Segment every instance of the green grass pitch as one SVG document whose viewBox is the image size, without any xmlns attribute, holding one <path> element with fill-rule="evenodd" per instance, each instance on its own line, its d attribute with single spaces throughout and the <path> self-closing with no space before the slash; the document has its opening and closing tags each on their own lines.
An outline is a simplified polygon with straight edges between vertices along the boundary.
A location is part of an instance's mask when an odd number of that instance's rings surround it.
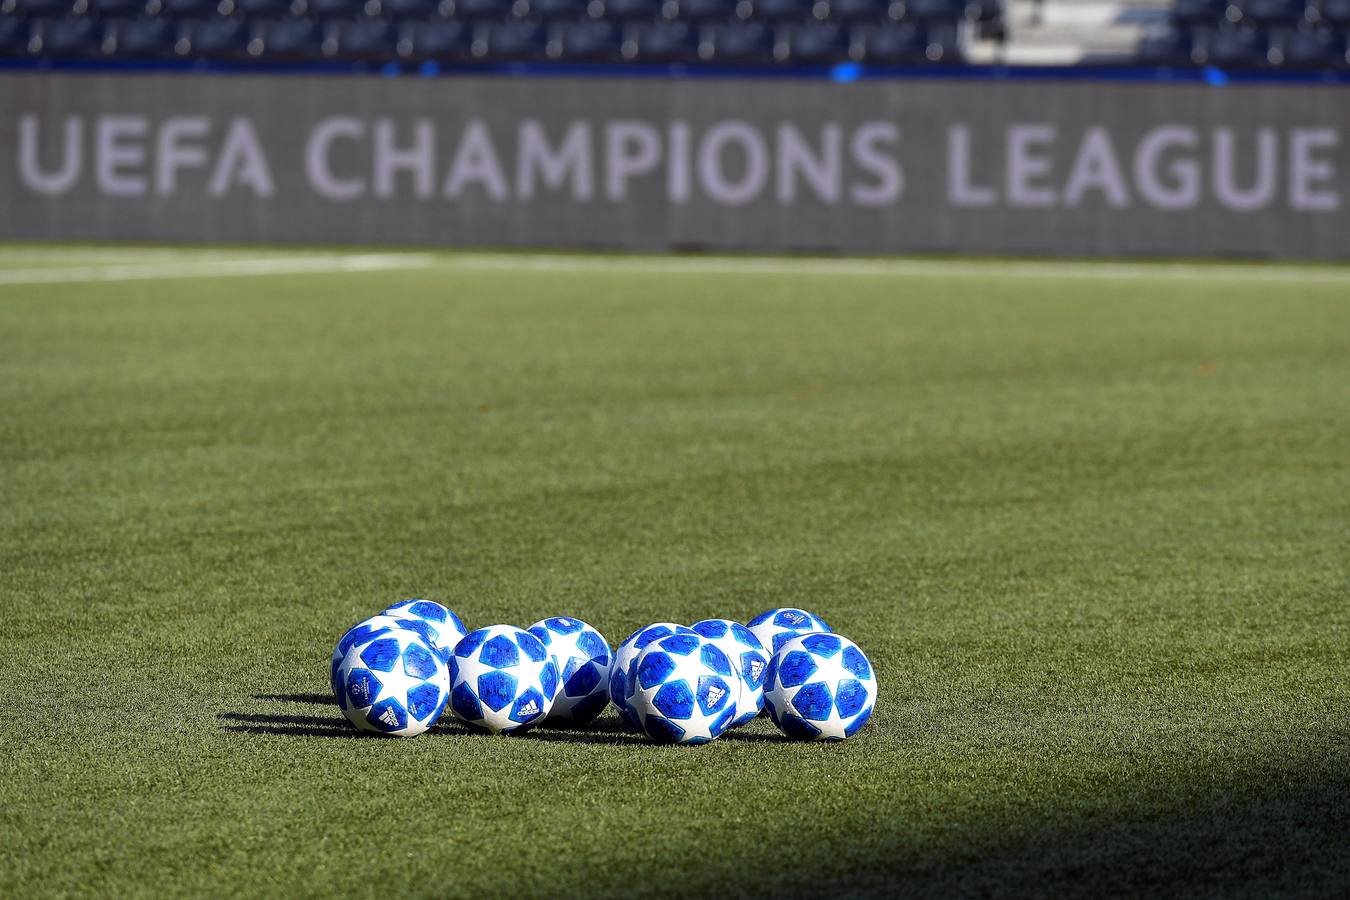
<svg viewBox="0 0 1350 900">
<path fill-rule="evenodd" d="M 661 895 L 1331 895 L 1350 881 L 1350 270 L 1330 268 L 677 260 L 450 255 L 287 269 L 290 254 L 8 247 L 0 259 L 0 897 L 87 895 L 602 897 Z M 413 594 L 448 602 L 473 626 L 574 613 L 617 641 L 646 621 L 750 616 L 768 606 L 805 605 L 861 644 L 877 666 L 882 694 L 872 725 L 833 747 L 788 743 L 764 720 L 702 749 L 661 748 L 619 731 L 609 715 L 587 732 L 486 739 L 447 726 L 409 742 L 355 737 L 327 697 L 327 654 L 347 625 Z"/>
</svg>

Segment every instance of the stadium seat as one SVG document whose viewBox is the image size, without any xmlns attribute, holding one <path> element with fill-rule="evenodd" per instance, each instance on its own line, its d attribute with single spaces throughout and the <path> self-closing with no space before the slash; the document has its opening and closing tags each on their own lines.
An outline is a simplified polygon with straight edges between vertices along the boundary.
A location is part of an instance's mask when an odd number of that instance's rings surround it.
<svg viewBox="0 0 1350 900">
<path fill-rule="evenodd" d="M 307 20 L 295 19 L 266 23 L 262 26 L 256 36 L 260 39 L 260 52 L 265 58 L 288 60 L 315 59 L 319 57 L 321 52 L 321 32 L 317 23 Z M 250 55 L 256 55 L 255 46 L 250 44 Z"/>
<path fill-rule="evenodd" d="M 617 26 L 612 22 L 601 20 L 590 20 L 555 26 L 546 48 L 549 58 L 572 62 L 596 62 L 613 61 L 620 58 L 620 36 Z"/>
<path fill-rule="evenodd" d="M 1163 31 L 1147 34 L 1140 40 L 1136 52 L 1136 59 L 1141 65 L 1162 66 L 1188 66 L 1192 61 L 1191 57 L 1192 47 L 1189 33 L 1179 29 L 1169 28 Z"/>
<path fill-rule="evenodd" d="M 66 15 L 72 11 L 74 0 L 8 0 L 0 8 L 0 15 L 8 16 L 13 15 L 36 18 L 52 18 Z"/>
<path fill-rule="evenodd" d="M 774 43 L 771 29 L 762 22 L 724 24 L 713 27 L 700 45 L 699 56 L 720 63 L 739 64 L 768 62 L 772 60 Z"/>
<path fill-rule="evenodd" d="M 398 34 L 394 24 L 387 20 L 370 18 L 351 22 L 338 23 L 325 39 L 323 44 L 325 55 L 337 59 L 356 62 L 388 62 L 397 59 Z"/>
<path fill-rule="evenodd" d="M 463 23 L 452 20 L 436 20 L 438 21 L 409 23 L 405 28 L 399 42 L 398 49 L 401 56 L 441 62 L 465 60 L 469 52 L 469 34 Z"/>
<path fill-rule="evenodd" d="M 16 17 L 2 17 L 0 21 L 0 57 L 11 57 L 23 55 L 27 53 L 31 30 L 28 22 Z"/>
<path fill-rule="evenodd" d="M 209 59 L 235 59 L 246 57 L 249 38 L 248 27 L 242 22 L 226 19 L 211 19 L 183 23 L 180 33 L 180 39 L 186 38 L 191 56 Z"/>
<path fill-rule="evenodd" d="M 670 63 L 697 60 L 698 42 L 695 29 L 686 22 L 659 22 L 654 24 L 633 26 L 625 37 L 622 47 L 623 58 L 641 62 Z"/>
<path fill-rule="evenodd" d="M 306 17 L 322 20 L 339 19 L 352 19 L 363 15 L 366 10 L 366 0 L 306 0 Z"/>
<path fill-rule="evenodd" d="M 38 22 L 35 42 L 29 46 L 36 48 L 37 54 L 43 56 L 69 58 L 90 58 L 102 55 L 103 33 L 100 24 L 90 19 L 51 20 Z"/>
<path fill-rule="evenodd" d="M 612 20 L 625 21 L 653 20 L 660 15 L 662 7 L 662 0 L 605 0 L 603 7 L 605 17 Z"/>
<path fill-rule="evenodd" d="M 290 14 L 294 5 L 294 0 L 233 0 L 234 10 L 249 19 L 276 19 Z"/>
<path fill-rule="evenodd" d="M 134 18 L 145 12 L 147 4 L 146 0 L 84 0 L 84 10 L 85 14 L 106 18 Z"/>
<path fill-rule="evenodd" d="M 757 20 L 781 23 L 798 23 L 807 21 L 813 17 L 816 0 L 752 0 L 752 17 Z M 826 11 L 822 4 L 822 12 Z"/>
<path fill-rule="evenodd" d="M 1350 0 L 1322 0 L 1319 6 L 1315 7 L 1318 19 L 1323 22 L 1329 23 L 1341 28 L 1350 28 Z"/>
<path fill-rule="evenodd" d="M 522 18 L 527 16 L 552 22 L 571 21 L 581 18 L 586 15 L 589 0 L 517 0 L 515 9 L 516 15 Z"/>
<path fill-rule="evenodd" d="M 471 50 L 473 58 L 495 62 L 531 61 L 542 57 L 544 48 L 544 35 L 542 27 L 538 23 L 518 22 L 495 23 L 480 25 L 474 32 Z"/>
<path fill-rule="evenodd" d="M 124 58 L 164 58 L 173 56 L 176 42 L 176 32 L 172 24 L 165 18 L 124 20 L 110 26 L 108 37 L 109 52 Z"/>
<path fill-rule="evenodd" d="M 1267 63 L 1268 42 L 1265 32 L 1254 29 L 1223 29 L 1197 36 L 1193 55 L 1193 59 L 1198 63 L 1211 65 L 1222 68 L 1251 68 L 1263 66 Z"/>
<path fill-rule="evenodd" d="M 439 5 L 437 0 L 380 0 L 380 14 L 385 17 L 396 20 L 429 19 L 436 13 Z"/>
<path fill-rule="evenodd" d="M 890 0 L 829 0 L 828 5 L 829 18 L 840 21 L 852 23 L 872 22 L 880 23 L 888 16 L 888 12 L 892 4 Z"/>
<path fill-rule="evenodd" d="M 834 23 L 814 23 L 794 26 L 789 31 L 785 46 L 787 53 L 787 61 L 797 64 L 829 64 L 847 60 L 849 53 L 849 43 L 847 33 L 843 27 Z"/>
<path fill-rule="evenodd" d="M 1304 0 L 1241 0 L 1233 6 L 1237 9 L 1239 20 L 1266 27 L 1273 26 L 1292 26 L 1304 18 L 1306 5 Z"/>
<path fill-rule="evenodd" d="M 868 27 L 864 26 L 855 28 L 854 43 L 854 54 L 869 63 L 883 65 L 911 64 L 924 61 L 926 44 L 923 30 L 909 22 Z"/>
<path fill-rule="evenodd" d="M 512 6 L 512 0 L 452 0 L 452 8 L 447 11 L 455 18 L 473 20 L 499 20 L 504 19 L 510 14 Z"/>
<path fill-rule="evenodd" d="M 153 15 L 175 18 L 203 18 L 217 14 L 220 10 L 221 0 L 150 0 L 147 10 Z"/>
<path fill-rule="evenodd" d="M 1322 29 L 1303 31 L 1286 31 L 1273 36 L 1269 59 L 1275 64 L 1291 68 L 1330 69 L 1347 67 L 1350 63 L 1346 56 L 1347 42 L 1345 35 Z"/>
<path fill-rule="evenodd" d="M 738 0 L 669 0 L 664 12 L 666 18 L 697 22 L 728 22 L 737 14 Z"/>
<path fill-rule="evenodd" d="M 904 13 L 903 18 L 918 22 L 956 22 L 966 17 L 966 0 L 904 0 L 903 7 Z"/>
<path fill-rule="evenodd" d="M 1172 20 L 1178 23 L 1188 25 L 1216 25 L 1225 19 L 1228 4 L 1227 0 L 1177 0 L 1171 11 Z"/>
</svg>

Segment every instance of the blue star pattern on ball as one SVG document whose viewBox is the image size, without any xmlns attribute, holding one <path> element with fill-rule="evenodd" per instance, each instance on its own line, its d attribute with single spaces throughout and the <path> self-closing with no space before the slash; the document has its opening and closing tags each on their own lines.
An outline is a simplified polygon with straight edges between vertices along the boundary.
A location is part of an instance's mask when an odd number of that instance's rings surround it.
<svg viewBox="0 0 1350 900">
<path fill-rule="evenodd" d="M 745 625 L 725 619 L 708 619 L 691 625 L 692 629 L 725 653 L 731 661 L 741 679 L 741 688 L 735 716 L 730 727 L 738 727 L 752 721 L 763 708 L 763 689 L 769 658 L 760 642 Z"/>
<path fill-rule="evenodd" d="M 613 656 L 610 646 L 598 630 L 581 620 L 570 617 L 560 616 L 544 619 L 527 629 L 544 644 L 557 666 L 561 683 L 548 719 L 583 724 L 593 721 L 603 710 L 609 701 L 608 683 Z"/>
<path fill-rule="evenodd" d="M 378 614 L 354 625 L 338 641 L 330 658 L 330 679 L 335 682 L 338 668 L 351 644 L 361 643 L 382 632 L 394 630 L 411 632 L 419 636 L 429 645 L 437 650 L 443 661 L 448 660 L 448 654 L 440 653 L 437 645 L 438 633 L 430 624 L 418 619 L 400 617 Z"/>
<path fill-rule="evenodd" d="M 393 736 L 411 737 L 423 733 L 442 715 L 450 690 L 450 678 L 447 664 L 427 641 L 412 629 L 388 628 L 363 634 L 348 643 L 331 676 L 335 697 L 345 716 L 360 730 Z"/>
<path fill-rule="evenodd" d="M 730 660 L 715 644 L 691 631 L 661 638 L 649 644 L 637 656 L 632 667 L 631 688 L 627 703 L 634 712 L 643 731 L 659 743 L 704 744 L 714 740 L 727 730 L 735 717 L 740 690 L 740 679 Z"/>
<path fill-rule="evenodd" d="M 635 730 L 640 727 L 636 713 L 628 706 L 626 698 L 631 692 L 630 669 L 637 655 L 653 641 L 678 633 L 697 634 L 686 626 L 670 623 L 654 623 L 637 629 L 616 648 L 609 678 L 609 697 L 624 723 Z"/>
<path fill-rule="evenodd" d="M 416 598 L 398 602 L 387 608 L 381 615 L 424 621 L 431 629 L 433 646 L 441 652 L 444 659 L 448 660 L 455 645 L 467 634 L 467 630 L 461 620 L 454 612 L 443 605 L 434 601 Z"/>
<path fill-rule="evenodd" d="M 493 625 L 469 633 L 455 647 L 449 664 L 451 680 L 450 708 L 455 717 L 472 728 L 492 733 L 517 733 L 535 725 L 546 717 L 555 701 L 560 681 L 557 665 L 542 642 L 528 631 L 509 625 Z"/>
<path fill-rule="evenodd" d="M 831 628 L 819 617 L 805 610 L 797 608 L 778 608 L 765 611 L 753 617 L 746 625 L 767 652 L 772 655 L 787 641 L 803 634 L 818 632 L 832 632 Z"/>
<path fill-rule="evenodd" d="M 851 736 L 864 726 L 872 714 L 877 696 L 877 684 L 874 670 L 862 650 L 851 640 L 832 633 L 812 633 L 793 638 L 783 643 L 770 661 L 764 688 L 765 706 L 774 722 L 787 736 L 805 740 L 841 740 Z"/>
</svg>

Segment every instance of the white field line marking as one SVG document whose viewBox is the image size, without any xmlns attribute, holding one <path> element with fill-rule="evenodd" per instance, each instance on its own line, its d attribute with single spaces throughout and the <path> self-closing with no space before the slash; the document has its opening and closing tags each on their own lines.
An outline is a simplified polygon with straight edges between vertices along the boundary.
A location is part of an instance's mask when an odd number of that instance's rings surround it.
<svg viewBox="0 0 1350 900">
<path fill-rule="evenodd" d="M 465 269 L 593 273 L 602 272 L 664 274 L 875 276 L 970 278 L 1086 279 L 1206 281 L 1248 281 L 1268 283 L 1350 284 L 1350 268 L 1213 264 L 1202 265 L 1152 262 L 1127 263 L 974 261 L 958 262 L 910 260 L 736 257 L 667 257 L 579 256 L 536 254 L 466 254 L 444 258 L 447 265 Z"/>
<path fill-rule="evenodd" d="M 0 270 L 0 286 L 169 279 L 304 274 L 333 274 L 427 267 L 435 260 L 427 254 L 364 254 L 346 255 L 183 260 L 175 262 Z"/>
</svg>

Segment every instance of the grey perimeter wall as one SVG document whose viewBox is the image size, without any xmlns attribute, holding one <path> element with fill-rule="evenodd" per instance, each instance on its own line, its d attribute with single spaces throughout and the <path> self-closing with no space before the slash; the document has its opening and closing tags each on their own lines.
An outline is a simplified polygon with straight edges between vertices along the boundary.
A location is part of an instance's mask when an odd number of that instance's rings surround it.
<svg viewBox="0 0 1350 900">
<path fill-rule="evenodd" d="M 290 77 L 9 73 L 0 76 L 0 237 L 416 244 L 857 252 L 961 251 L 1084 254 L 1236 255 L 1350 258 L 1350 90 L 1331 86 L 1206 86 L 1080 82 L 886 81 L 842 85 L 784 80 Z"/>
</svg>

